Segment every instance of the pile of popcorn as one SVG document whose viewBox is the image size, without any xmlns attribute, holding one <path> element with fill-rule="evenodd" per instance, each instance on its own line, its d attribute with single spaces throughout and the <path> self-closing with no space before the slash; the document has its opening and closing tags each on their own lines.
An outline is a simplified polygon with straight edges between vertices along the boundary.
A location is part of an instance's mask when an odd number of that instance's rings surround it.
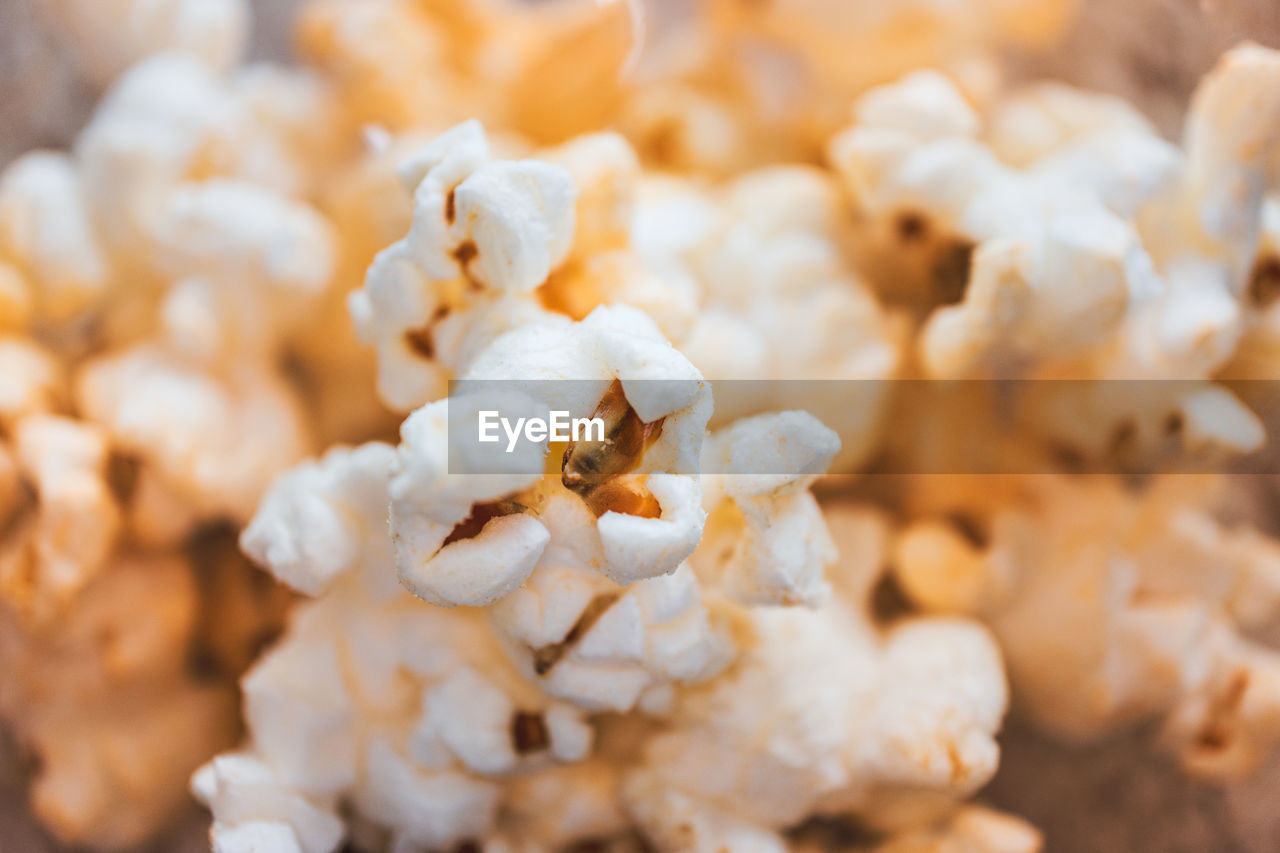
<svg viewBox="0 0 1280 853">
<path fill-rule="evenodd" d="M 1148 723 L 1188 773 L 1221 781 L 1252 773 L 1280 741 L 1280 653 L 1257 638 L 1280 620 L 1280 540 L 1259 492 L 1218 473 L 1129 475 L 1132 465 L 1232 460 L 1266 445 L 1265 413 L 1247 390 L 1280 375 L 1280 53 L 1247 43 L 1226 53 L 1193 95 L 1180 143 L 1162 138 L 1138 109 L 1114 97 L 1006 75 L 999 52 L 1048 46 L 1071 22 L 1069 0 L 621 3 L 580 0 L 304 0 L 296 22 L 298 65 L 243 62 L 251 12 L 243 0 L 48 0 L 40 13 L 104 95 L 69 152 L 28 152 L 0 172 L 0 716 L 33 759 L 32 810 L 60 841 L 117 851 L 156 836 L 191 794 L 212 813 L 211 849 L 231 853 L 878 850 L 882 853 L 1035 853 L 1044 841 L 1032 824 L 973 799 L 999 768 L 1001 724 L 1009 710 L 1066 739 L 1089 740 Z M 605 423 L 605 440 L 526 442 L 502 472 L 465 472 L 450 424 L 474 422 L 485 383 L 498 383 L 511 411 L 561 410 Z M 947 473 L 973 453 L 955 424 L 986 424 L 997 382 L 1024 382 L 1014 436 L 979 451 L 1003 475 Z M 921 401 L 892 380 L 975 380 L 972 392 Z"/>
</svg>

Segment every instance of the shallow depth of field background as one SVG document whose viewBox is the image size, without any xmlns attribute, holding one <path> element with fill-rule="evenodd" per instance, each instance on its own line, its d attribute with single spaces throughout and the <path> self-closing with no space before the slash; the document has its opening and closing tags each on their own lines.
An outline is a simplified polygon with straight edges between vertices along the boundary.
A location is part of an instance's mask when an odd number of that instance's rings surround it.
<svg viewBox="0 0 1280 853">
<path fill-rule="evenodd" d="M 1071 749 L 1052 742 L 1010 719 L 1001 740 L 1004 750 L 1000 772 L 980 798 L 1029 819 L 1046 833 L 1048 853 L 1192 853 L 1275 853 L 1280 850 L 1280 758 L 1247 782 L 1226 789 L 1189 780 L 1152 748 L 1150 732 L 1136 732 L 1084 749 Z M 1244 38 L 1280 48 L 1280 0 L 1082 0 L 1083 14 L 1071 35 L 1048 56 L 1010 56 L 1010 65 L 1026 76 L 1047 76 L 1120 94 L 1139 103 L 1167 134 L 1177 135 L 1182 110 L 1197 79 L 1226 47 Z M 73 61 L 42 30 L 30 10 L 42 0 L 0 0 L 0 166 L 31 147 L 65 145 L 84 121 L 97 95 L 78 77 Z M 0 733 L 0 853 L 53 853 L 58 850 L 24 812 L 23 759 Z M 301 0 L 252 0 L 256 10 L 251 58 L 288 59 L 290 16 Z M 204 833 L 207 818 L 193 803 L 188 817 L 144 853 L 193 853 L 209 849 Z"/>
</svg>

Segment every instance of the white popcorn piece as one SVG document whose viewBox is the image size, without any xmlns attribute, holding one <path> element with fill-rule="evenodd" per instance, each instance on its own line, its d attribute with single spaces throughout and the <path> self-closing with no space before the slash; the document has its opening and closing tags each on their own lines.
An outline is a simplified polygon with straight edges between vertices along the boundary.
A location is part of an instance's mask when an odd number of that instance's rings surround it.
<svg viewBox="0 0 1280 853">
<path fill-rule="evenodd" d="M 858 382 L 859 404 L 850 406 L 844 394 L 825 394 L 816 380 L 882 380 L 898 371 L 898 349 L 888 319 L 845 257 L 842 204 L 835 183 L 817 170 L 800 167 L 774 167 L 747 174 L 727 187 L 723 200 L 725 211 L 700 245 L 686 251 L 690 268 L 706 292 L 705 307 L 685 339 L 677 343 L 704 374 L 713 379 L 788 380 L 722 385 L 715 423 L 720 427 L 738 417 L 789 408 L 806 408 L 837 432 L 844 444 L 834 467 L 841 472 L 854 469 L 872 452 L 883 410 L 884 386 L 875 381 Z"/>
<path fill-rule="evenodd" d="M 944 306 L 932 316 L 921 340 L 922 357 L 931 374 L 953 378 L 979 373 L 992 361 L 1028 353 L 1066 356 L 1098 344 L 1117 331 L 1131 307 L 1162 287 L 1144 256 L 1137 230 L 1121 218 L 1169 184 L 1175 157 L 1157 139 L 1109 132 L 1062 138 L 1061 145 L 1019 170 L 998 161 L 976 138 L 977 118 L 956 89 L 938 74 L 916 75 L 866 95 L 854 113 L 859 122 L 832 141 L 830 153 L 863 215 L 874 222 L 861 250 L 879 279 L 899 275 L 906 281 L 901 297 Z M 1092 173 L 1095 150 L 1123 152 L 1113 172 Z"/>
<path fill-rule="evenodd" d="M 131 65 L 154 54 L 175 50 L 200 60 L 214 70 L 224 70 L 239 60 L 247 41 L 250 17 L 250 6 L 242 0 L 164 0 L 160 2 L 140 2 L 136 0 L 110 0 L 103 2 L 88 0 L 53 0 L 40 9 L 74 49 L 76 58 L 97 85 L 105 85 Z"/>
<path fill-rule="evenodd" d="M 835 549 L 821 511 L 808 487 L 828 466 L 840 448 L 839 437 L 806 412 L 787 412 L 742 419 L 714 435 L 703 456 L 712 470 L 719 472 L 725 501 L 709 527 L 708 540 L 719 544 L 702 551 L 717 562 L 698 565 L 703 576 L 714 576 L 729 596 L 748 604 L 818 604 L 829 594 L 824 572 L 836 559 Z"/>
<path fill-rule="evenodd" d="M 1181 195 L 1193 215 L 1169 236 L 1172 240 L 1189 239 L 1206 255 L 1224 260 L 1232 291 L 1236 296 L 1252 262 L 1257 237 L 1259 212 L 1266 187 L 1266 167 L 1269 159 L 1280 143 L 1280 98 L 1275 94 L 1280 76 L 1280 52 L 1245 43 L 1225 53 L 1217 67 L 1202 80 L 1193 97 L 1184 132 L 1188 157 Z"/>
<path fill-rule="evenodd" d="M 699 583 L 685 564 L 672 573 L 639 581 L 622 590 L 583 567 L 575 569 L 552 563 L 537 570 L 525 586 L 499 604 L 494 615 L 499 628 L 523 647 L 514 651 L 518 665 L 545 691 L 588 710 L 629 711 L 646 691 L 674 681 L 699 682 L 716 675 L 728 662 L 732 648 L 721 626 L 714 623 L 700 599 Z"/>
<path fill-rule="evenodd" d="M 414 223 L 406 239 L 409 256 L 435 279 L 471 278 L 480 285 L 506 292 L 527 292 L 542 283 L 567 254 L 573 238 L 575 192 L 570 176 L 560 167 L 536 161 L 490 161 L 483 129 L 475 121 L 462 124 L 441 136 L 402 167 L 402 176 L 414 189 Z"/>
<path fill-rule="evenodd" d="M 976 853 L 1040 853 L 1044 847 L 1043 835 L 1026 821 L 984 806 L 964 805 L 937 825 L 896 834 L 875 849 L 880 853 L 940 853 L 952 850 L 970 850 Z"/>
<path fill-rule="evenodd" d="M 95 237 L 74 165 L 68 157 L 50 152 L 32 152 L 11 163 L 0 176 L 0 256 L 24 274 L 29 283 L 32 313 L 52 321 L 67 321 L 102 298 L 111 278 L 109 268 Z"/>
<path fill-rule="evenodd" d="M 520 501 L 519 492 L 539 480 L 545 448 L 526 442 L 522 458 L 506 460 L 514 473 L 471 474 L 464 464 L 461 473 L 450 473 L 450 444 L 451 404 L 461 430 L 477 421 L 456 410 L 470 401 L 458 397 L 423 407 L 402 424 L 402 441 L 390 484 L 390 526 L 399 577 L 409 590 L 433 604 L 475 606 L 491 603 L 520 585 L 531 572 L 549 539 L 545 529 Z M 509 412 L 529 405 L 527 398 L 510 398 Z"/>
<path fill-rule="evenodd" d="M 53 354 L 33 341 L 20 337 L 0 336 L 0 424 L 10 426 L 25 415 L 52 411 L 61 403 L 65 378 L 62 366 Z"/>
<path fill-rule="evenodd" d="M 295 199 L 307 198 L 318 185 L 323 186 L 329 173 L 336 168 L 345 142 L 343 119 L 328 82 L 311 69 L 262 63 L 254 63 L 240 67 L 228 82 L 235 100 L 241 124 L 235 150 L 230 153 L 229 175 Z"/>
<path fill-rule="evenodd" d="M 189 57 L 178 54 L 162 54 L 135 65 L 115 82 L 76 143 L 75 156 L 94 225 L 109 252 L 146 268 L 149 236 L 162 219 L 168 194 L 204 161 L 219 162 L 231 144 L 227 135 L 234 133 L 235 103 L 210 70 Z"/>
<path fill-rule="evenodd" d="M 628 806 L 649 836 L 672 845 L 681 825 L 694 827 L 695 837 L 679 845 L 686 849 L 711 849 L 741 836 L 780 850 L 775 832 L 807 816 L 819 802 L 839 803 L 846 811 L 868 806 L 878 786 L 934 791 L 946 797 L 963 796 L 985 782 L 995 770 L 997 748 L 992 738 L 1004 712 L 1006 697 L 999 656 L 991 639 L 977 626 L 944 620 L 908 622 L 881 640 L 843 604 L 831 603 L 820 609 L 755 610 L 749 618 L 757 639 L 730 671 L 706 690 L 686 695 L 676 709 L 673 726 L 649 740 L 644 764 L 628 777 L 626 792 Z"/>
<path fill-rule="evenodd" d="M 229 830 L 213 831 L 211 850 L 215 853 L 267 853 L 267 851 L 279 851 L 279 853 L 304 853 L 291 828 L 285 823 L 261 821 L 242 824 Z"/>
<path fill-rule="evenodd" d="M 342 823 L 333 814 L 283 787 L 270 767 L 257 757 L 247 754 L 229 754 L 215 758 L 196 773 L 192 780 L 192 792 L 219 817 L 211 832 L 214 850 L 242 851 L 292 849 L 305 853 L 327 853 L 339 844 L 343 835 Z"/>
<path fill-rule="evenodd" d="M 387 445 L 375 442 L 354 449 L 333 448 L 321 460 L 296 467 L 278 478 L 265 495 L 251 523 L 242 532 L 239 543 L 246 554 L 294 589 L 312 596 L 321 594 L 339 576 L 351 570 L 373 578 L 382 572 L 392 556 L 385 530 L 386 486 L 394 460 L 394 450 Z"/>
<path fill-rule="evenodd" d="M 615 306 L 598 308 L 580 323 L 566 327 L 535 324 L 502 336 L 476 358 L 464 379 L 543 380 L 526 386 L 532 394 L 545 396 L 548 410 L 565 410 L 571 417 L 600 416 L 607 422 L 606 434 L 617 429 L 620 442 L 616 450 L 594 444 L 576 445 L 564 463 L 564 485 L 581 495 L 598 519 L 596 530 L 602 542 L 602 573 L 624 583 L 672 571 L 697 545 L 704 516 L 696 483 L 689 472 L 695 471 L 711 403 L 710 390 L 693 366 L 665 341 L 652 322 L 634 309 Z"/>
<path fill-rule="evenodd" d="M 1035 502 L 987 510 L 991 542 L 964 548 L 963 578 L 932 576 L 916 528 L 900 546 L 902 587 L 918 607 L 945 610 L 961 607 L 982 614 L 1002 641 L 1016 698 L 1038 723 L 1072 739 L 1092 739 L 1139 720 L 1164 718 L 1168 743 L 1192 772 L 1228 778 L 1249 772 L 1276 742 L 1271 687 L 1272 652 L 1254 648 L 1239 635 L 1243 628 L 1274 617 L 1279 600 L 1271 591 L 1280 551 L 1274 542 L 1249 529 L 1232 529 L 1213 519 L 1206 506 L 1214 491 L 1200 478 L 1172 478 L 1151 484 L 1140 499 L 1110 480 L 1027 480 L 1021 487 Z M 1239 591 L 1248 589 L 1251 603 L 1243 606 Z"/>
<path fill-rule="evenodd" d="M 410 747 L 411 755 L 426 766 L 432 766 L 429 749 L 413 750 L 416 743 L 428 744 L 437 741 L 472 771 L 488 775 L 510 771 L 516 764 L 517 756 L 511 733 L 511 720 L 516 710 L 511 700 L 502 690 L 471 668 L 464 667 L 455 671 L 443 681 L 429 688 L 423 696 L 424 716 L 414 732 Z"/>
<path fill-rule="evenodd" d="M 106 478 L 108 446 L 101 432 L 88 425 L 56 416 L 33 415 L 18 421 L 14 438 L 14 471 L 30 485 L 32 503 L 26 525 L 21 505 L 13 512 L 19 540 L 6 544 L 3 597 L 22 614 L 44 618 L 62 613 L 77 594 L 103 570 L 115 547 L 120 528 L 120 512 Z"/>
<path fill-rule="evenodd" d="M 1119 97 L 1081 90 L 1051 81 L 1041 81 L 1018 89 L 995 104 L 986 129 L 985 138 L 1000 160 L 1018 168 L 1024 168 L 1081 139 L 1096 137 L 1104 138 L 1116 134 L 1154 135 L 1153 126 L 1139 111 Z"/>
<path fill-rule="evenodd" d="M 275 474 L 302 456 L 306 448 L 305 428 L 296 394 L 272 369 L 250 364 L 233 365 L 225 376 L 209 372 L 197 365 L 181 362 L 163 347 L 145 342 L 123 352 L 90 362 L 77 381 L 77 401 L 88 419 L 104 428 L 115 445 L 147 461 L 172 489 L 181 493 L 204 515 L 228 514 L 246 519 Z"/>
<path fill-rule="evenodd" d="M 414 197 L 412 223 L 405 238 L 382 251 L 369 270 L 364 288 L 350 295 L 348 304 L 359 335 L 378 349 L 380 393 L 390 405 L 410 410 L 443 394 L 446 378 L 463 370 L 474 355 L 499 335 L 544 313 L 528 297 L 565 260 L 574 236 L 575 189 L 564 168 L 539 161 L 492 160 L 485 134 L 478 122 L 470 121 L 446 131 L 402 164 L 399 175 Z"/>
<path fill-rule="evenodd" d="M 699 291 L 698 284 L 676 259 L 645 256 L 634 237 L 642 175 L 635 153 L 625 139 L 611 132 L 581 136 L 538 156 L 568 168 L 578 191 L 575 235 L 571 255 L 537 292 L 544 306 L 579 320 L 601 305 L 625 304 L 648 313 L 668 339 L 678 341 L 685 337 L 697 316 Z"/>
<path fill-rule="evenodd" d="M 255 745 L 283 783 L 291 788 L 319 796 L 330 794 L 353 784 L 358 772 L 355 710 L 345 687 L 337 650 L 332 646 L 319 643 L 308 646 L 288 643 L 270 652 L 243 680 L 245 719 L 255 735 Z"/>
<path fill-rule="evenodd" d="M 494 783 L 474 779 L 455 773 L 424 773 L 405 760 L 384 740 L 375 740 L 369 749 L 367 762 L 362 769 L 362 784 L 356 794 L 356 801 L 364 812 L 385 825 L 394 827 L 394 843 L 438 848 L 482 835 L 493 822 L 499 799 L 499 790 Z"/>
<path fill-rule="evenodd" d="M 308 304 L 314 304 L 330 280 L 335 260 L 334 234 L 320 215 L 303 204 L 293 202 L 248 183 L 219 179 L 181 186 L 168 197 L 164 216 L 152 239 L 161 270 L 178 281 L 164 305 L 164 317 L 174 344 L 212 362 L 233 354 L 241 357 L 277 342 L 284 330 L 299 323 Z M 216 346 L 199 346 L 201 341 L 216 341 Z"/>
</svg>

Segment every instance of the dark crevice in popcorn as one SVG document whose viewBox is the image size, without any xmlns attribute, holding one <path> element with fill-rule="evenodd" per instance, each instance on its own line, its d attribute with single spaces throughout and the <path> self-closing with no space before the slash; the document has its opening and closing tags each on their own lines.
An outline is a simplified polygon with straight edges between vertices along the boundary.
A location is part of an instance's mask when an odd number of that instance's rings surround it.
<svg viewBox="0 0 1280 853">
<path fill-rule="evenodd" d="M 1081 474 L 1085 472 L 1086 466 L 1086 458 L 1079 450 L 1063 443 L 1055 443 L 1049 449 L 1050 457 L 1059 470 L 1067 474 Z"/>
<path fill-rule="evenodd" d="M 447 194 L 445 202 L 444 216 L 447 224 L 452 225 L 456 220 L 456 188 L 451 188 Z"/>
<path fill-rule="evenodd" d="M 1259 258 L 1251 272 L 1247 291 L 1252 302 L 1259 307 L 1269 307 L 1280 294 L 1280 256 L 1273 255 Z"/>
<path fill-rule="evenodd" d="M 895 219 L 895 231 L 903 244 L 913 244 L 921 242 L 929 236 L 930 228 L 927 218 L 922 214 L 916 211 L 902 211 Z"/>
<path fill-rule="evenodd" d="M 544 718 L 541 713 L 520 711 L 512 717 L 511 731 L 512 741 L 517 753 L 524 755 L 544 751 L 550 747 L 550 735 Z"/>
<path fill-rule="evenodd" d="M 960 511 L 955 511 L 947 515 L 948 521 L 963 538 L 976 548 L 982 550 L 986 548 L 989 542 L 989 538 L 986 530 L 980 519 L 971 514 Z"/>
<path fill-rule="evenodd" d="M 183 549 L 200 590 L 200 609 L 187 653 L 187 671 L 196 679 L 207 683 L 233 680 L 254 660 L 277 640 L 283 630 L 285 609 L 291 600 L 290 594 L 268 574 L 255 568 L 239 551 L 238 528 L 229 521 L 205 523 L 192 532 L 184 543 Z"/>
<path fill-rule="evenodd" d="M 141 472 L 142 460 L 138 455 L 115 450 L 110 454 L 107 464 L 106 481 L 117 502 L 122 506 L 130 505 L 137 488 L 138 480 Z"/>
<path fill-rule="evenodd" d="M 657 502 L 644 486 L 642 477 L 626 475 L 638 466 L 645 452 L 661 435 L 664 419 L 660 418 L 650 423 L 643 422 L 626 399 L 621 382 L 615 379 L 591 416 L 602 418 L 605 424 L 604 441 L 571 442 L 566 449 L 562 464 L 562 484 L 582 497 L 597 518 L 610 511 L 650 518 L 660 517 L 661 512 Z"/>
<path fill-rule="evenodd" d="M 868 850 L 878 847 L 887 839 L 887 835 L 871 827 L 853 815 L 818 815 L 810 818 L 786 831 L 786 837 L 796 845 L 827 850 Z"/>
<path fill-rule="evenodd" d="M 1239 711 L 1250 684 L 1250 673 L 1246 670 L 1239 670 L 1233 674 L 1224 691 L 1212 701 L 1203 726 L 1197 736 L 1195 742 L 1198 747 L 1207 751 L 1218 752 L 1224 751 L 1230 747 L 1232 742 L 1232 733 L 1231 718 Z"/>
<path fill-rule="evenodd" d="M 404 338 L 410 349 L 417 353 L 427 360 L 434 360 L 437 354 L 436 350 L 433 330 L 436 324 L 450 313 L 450 309 L 445 306 L 439 306 L 433 313 L 426 326 L 406 332 Z"/>
<path fill-rule="evenodd" d="M 645 486 L 642 476 L 623 476 L 607 482 L 585 494 L 584 499 L 588 507 L 597 518 L 609 512 L 613 512 L 645 518 L 661 518 L 661 508 L 656 499 Z"/>
<path fill-rule="evenodd" d="M 19 495 L 6 515 L 0 515 L 0 542 L 3 542 L 16 533 L 37 508 L 39 503 L 39 495 L 34 485 L 27 478 L 23 477 L 18 480 Z"/>
<path fill-rule="evenodd" d="M 478 249 L 475 243 L 471 241 L 465 241 L 458 246 L 453 252 L 453 256 L 463 274 L 474 284 L 469 268 L 470 262 L 478 256 Z"/>
<path fill-rule="evenodd" d="M 429 327 L 410 331 L 405 333 L 405 340 L 411 350 L 428 360 L 434 360 L 436 353 L 432 332 Z"/>
<path fill-rule="evenodd" d="M 879 578 L 872 588 L 869 598 L 869 609 L 874 622 L 883 627 L 888 626 L 916 612 L 917 608 L 902 588 L 894 572 L 886 570 Z"/>
<path fill-rule="evenodd" d="M 1108 442 L 1108 453 L 1113 457 L 1123 457 L 1131 454 L 1135 451 L 1138 436 L 1136 424 L 1131 420 L 1126 419 L 1117 423 L 1113 429 Z"/>
<path fill-rule="evenodd" d="M 930 279 L 934 306 L 950 305 L 961 302 L 965 296 L 971 272 L 972 258 L 976 247 L 973 242 L 960 239 L 954 237 L 936 251 L 931 270 Z"/>
<path fill-rule="evenodd" d="M 533 655 L 535 672 L 539 675 L 547 675 L 559 660 L 579 642 L 595 624 L 613 605 L 622 596 L 617 591 L 597 595 L 589 602 L 562 641 L 535 649 Z"/>
<path fill-rule="evenodd" d="M 445 547 L 457 541 L 474 538 L 480 534 L 487 523 L 494 518 L 531 511 L 529 507 L 512 500 L 499 500 L 474 505 L 470 515 L 461 522 L 457 524 L 443 542 L 441 548 Z"/>
</svg>

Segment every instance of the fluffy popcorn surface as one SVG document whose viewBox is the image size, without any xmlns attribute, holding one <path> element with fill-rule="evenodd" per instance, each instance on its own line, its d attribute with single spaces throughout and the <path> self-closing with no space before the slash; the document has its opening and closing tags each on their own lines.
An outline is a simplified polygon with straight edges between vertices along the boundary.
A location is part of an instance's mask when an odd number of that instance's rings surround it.
<svg viewBox="0 0 1280 853">
<path fill-rule="evenodd" d="M 960 853 L 965 850 L 977 853 L 1039 853 L 1043 848 L 1043 839 L 1040 832 L 1023 820 L 982 806 L 963 806 L 937 826 L 903 833 L 876 847 L 880 853 Z"/>
<path fill-rule="evenodd" d="M 1070 138 L 1022 172 L 1003 164 L 977 137 L 979 118 L 952 83 L 935 72 L 918 72 L 889 87 L 871 91 L 855 107 L 855 125 L 831 141 L 831 155 L 863 216 L 870 220 L 860 250 L 880 281 L 903 277 L 897 297 L 941 307 L 932 315 L 920 341 L 925 368 L 934 376 L 966 376 L 1002 354 L 1060 352 L 1065 356 L 1100 343 L 1118 330 L 1132 304 L 1160 288 L 1134 225 L 1124 221 L 1105 195 L 1110 175 L 1091 175 L 1080 170 L 1100 161 L 1143 170 L 1123 180 L 1153 195 L 1174 163 L 1157 139 L 1148 144 L 1158 155 L 1100 158 L 1074 155 L 1073 147 L 1089 145 L 1095 137 Z"/>
<path fill-rule="evenodd" d="M 574 235 L 575 189 L 564 167 L 533 160 L 492 160 L 483 127 L 471 120 L 444 132 L 400 166 L 401 178 L 413 194 L 412 222 L 405 238 L 383 251 L 371 266 L 363 289 L 350 295 L 349 305 L 359 335 L 379 351 L 379 391 L 391 406 L 408 410 L 442 395 L 447 377 L 466 368 L 465 359 L 501 333 L 537 318 L 543 312 L 524 295 L 540 285 L 566 257 Z"/>
<path fill-rule="evenodd" d="M 150 463 L 169 487 L 184 494 L 198 511 L 212 516 L 222 512 L 245 519 L 274 476 L 303 454 L 306 445 L 305 428 L 295 394 L 279 375 L 247 365 L 234 366 L 227 376 L 211 373 L 194 364 L 184 364 L 157 345 L 141 344 L 133 349 L 92 362 L 78 380 L 78 402 L 90 420 L 101 425 L 119 446 Z"/>
<path fill-rule="evenodd" d="M 169 192 L 204 162 L 217 159 L 228 146 L 227 134 L 233 126 L 234 103 L 212 72 L 192 59 L 176 54 L 162 54 L 133 66 L 117 80 L 78 139 L 75 154 L 95 226 L 108 250 L 124 254 L 141 253 L 144 257 L 148 236 L 160 217 Z"/>
<path fill-rule="evenodd" d="M 326 221 L 306 205 L 289 200 L 248 183 L 222 179 L 184 185 L 170 196 L 163 221 L 158 227 L 153 242 L 164 273 L 182 282 L 171 290 L 162 311 L 176 343 L 212 360 L 231 353 L 241 355 L 277 341 L 290 323 L 297 325 L 305 305 L 315 302 L 330 280 L 335 259 L 334 237 Z"/>
<path fill-rule="evenodd" d="M 24 415 L 50 411 L 60 404 L 65 380 L 63 368 L 55 356 L 45 348 L 27 338 L 3 335 L 0 339 L 0 423 L 9 427 Z"/>
<path fill-rule="evenodd" d="M 983 547 L 946 537 L 946 526 L 922 521 L 909 529 L 899 544 L 897 570 L 904 579 L 903 587 L 919 607 L 981 613 L 1002 641 L 1016 699 L 1040 724 L 1068 738 L 1089 739 L 1140 720 L 1164 718 L 1168 732 L 1164 740 L 1191 770 L 1210 776 L 1230 777 L 1249 772 L 1275 743 L 1271 674 L 1276 653 L 1243 638 L 1242 631 L 1273 618 L 1278 598 L 1270 590 L 1278 567 L 1276 543 L 1249 528 L 1225 526 L 1213 517 L 1205 484 L 1194 478 L 1160 480 L 1137 497 L 1110 480 L 1092 477 L 1078 482 L 1040 478 L 1021 484 L 1028 501 L 988 510 L 979 515 L 991 538 Z M 952 553 L 948 574 L 938 574 L 939 548 Z"/>
<path fill-rule="evenodd" d="M 9 606 L 28 617 L 47 618 L 57 615 L 85 584 L 102 570 L 115 545 L 120 526 L 120 512 L 107 480 L 107 444 L 101 432 L 79 422 L 48 415 L 35 415 L 22 419 L 16 426 L 12 461 L 19 491 L 30 489 L 30 495 L 18 495 L 11 513 L 4 550 L 3 595 Z"/>
<path fill-rule="evenodd" d="M 724 399 L 717 408 L 717 424 L 722 425 L 736 417 L 803 405 L 839 434 L 843 446 L 832 466 L 839 471 L 853 470 L 871 452 L 883 410 L 883 385 L 874 381 L 894 376 L 899 367 L 899 347 L 890 320 L 848 260 L 837 185 L 816 169 L 780 166 L 762 169 L 737 179 L 723 190 L 722 211 L 705 228 L 704 238 L 675 252 L 706 292 L 703 309 L 679 345 L 704 374 L 713 379 L 774 380 L 721 384 Z M 823 380 L 861 380 L 859 405 L 845 405 L 844 394 L 827 394 L 820 389 Z M 674 199 L 690 219 L 700 218 L 692 199 Z"/>
<path fill-rule="evenodd" d="M 1191 104 L 1182 151 L 1159 139 L 1138 116 L 1109 100 L 1046 85 L 1016 94 L 990 118 L 990 144 L 979 138 L 978 116 L 957 90 L 933 72 L 919 72 L 865 96 L 855 111 L 855 125 L 834 139 L 829 152 L 869 227 L 860 249 L 882 284 L 900 276 L 908 282 L 899 295 L 934 309 L 918 345 L 928 373 L 948 377 L 1000 372 L 1030 359 L 1032 369 L 1063 362 L 1084 375 L 1112 377 L 1201 377 L 1224 363 L 1239 333 L 1241 313 L 1233 299 L 1245 286 L 1256 245 L 1264 179 L 1260 170 L 1275 142 L 1269 131 L 1248 130 L 1233 118 L 1244 100 L 1265 115 L 1274 106 L 1262 90 L 1276 72 L 1274 53 L 1246 45 L 1231 51 L 1203 82 Z M 1215 194 L 1230 185 L 1231 202 Z"/>
<path fill-rule="evenodd" d="M 719 487 L 727 498 L 713 513 L 706 539 L 722 543 L 719 555 L 713 547 L 704 548 L 723 563 L 699 567 L 704 576 L 717 576 L 729 595 L 750 604 L 802 603 L 812 605 L 820 603 L 828 593 L 823 571 L 835 561 L 836 553 L 820 508 L 807 487 L 827 468 L 841 446 L 839 438 L 807 412 L 787 412 L 742 419 L 712 436 L 703 459 L 714 459 L 711 469 L 722 473 Z"/>
<path fill-rule="evenodd" d="M 131 65 L 151 55 L 172 50 L 181 51 L 220 71 L 239 60 L 247 40 L 250 18 L 250 6 L 242 0 L 165 0 L 159 3 L 140 0 L 111 0 L 104 2 L 89 0 L 53 0 L 40 9 L 75 50 L 74 55 L 97 85 L 104 86 Z"/>
<path fill-rule="evenodd" d="M 388 555 L 382 523 L 385 512 L 385 483 L 394 459 L 392 447 L 373 442 L 355 449 L 333 448 L 318 462 L 305 463 L 278 478 L 264 497 L 253 520 L 241 535 L 241 546 L 247 555 L 291 587 L 307 595 L 317 595 L 342 572 L 368 570 L 369 575 L 379 570 Z"/>
<path fill-rule="evenodd" d="M 109 268 L 95 237 L 77 173 L 71 158 L 51 152 L 32 152 L 11 163 L 0 177 L 0 256 L 30 281 L 33 315 L 51 321 L 65 321 L 101 298 L 109 282 Z"/>
<path fill-rule="evenodd" d="M 648 743 L 645 762 L 627 781 L 627 805 L 648 834 L 670 849 L 712 849 L 745 832 L 782 849 L 774 832 L 803 818 L 822 803 L 837 803 L 848 811 L 867 806 L 878 787 L 929 790 L 960 797 L 984 783 L 995 770 L 998 750 L 993 739 L 1006 703 L 1000 656 L 991 638 L 973 624 L 943 620 L 906 623 L 880 639 L 845 603 L 834 602 L 820 609 L 757 610 L 750 619 L 757 637 L 731 671 L 704 690 L 688 693 L 675 713 L 673 725 Z"/>
</svg>

